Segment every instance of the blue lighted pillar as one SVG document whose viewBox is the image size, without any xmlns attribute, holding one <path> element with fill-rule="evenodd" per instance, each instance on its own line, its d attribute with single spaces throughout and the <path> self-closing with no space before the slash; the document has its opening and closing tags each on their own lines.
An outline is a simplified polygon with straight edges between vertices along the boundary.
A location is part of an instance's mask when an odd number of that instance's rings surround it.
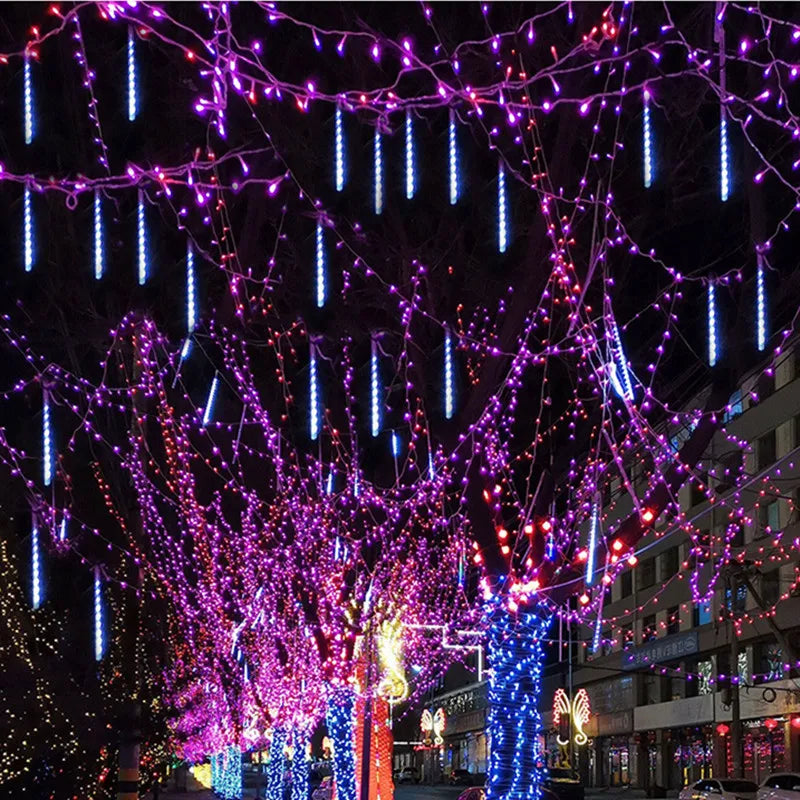
<svg viewBox="0 0 800 800">
<path fill-rule="evenodd" d="M 326 722 L 328 733 L 333 745 L 332 761 L 337 800 L 356 800 L 355 761 L 353 745 L 353 717 L 355 701 L 353 692 L 348 689 L 338 689 L 331 695 L 326 716 Z"/>
</svg>

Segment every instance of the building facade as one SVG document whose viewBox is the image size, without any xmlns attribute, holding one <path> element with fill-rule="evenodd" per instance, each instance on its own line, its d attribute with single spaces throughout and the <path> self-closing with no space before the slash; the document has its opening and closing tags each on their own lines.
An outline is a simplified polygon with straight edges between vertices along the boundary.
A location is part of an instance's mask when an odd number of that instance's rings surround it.
<svg viewBox="0 0 800 800">
<path fill-rule="evenodd" d="M 542 705 L 551 764 L 557 754 L 551 707 L 555 689 L 587 689 L 593 714 L 587 726 L 588 743 L 574 752 L 573 761 L 589 786 L 629 785 L 676 789 L 697 778 L 732 774 L 731 729 L 735 724 L 737 685 L 744 776 L 759 782 L 773 770 L 800 770 L 800 597 L 797 586 L 800 562 L 800 470 L 800 349 L 790 347 L 773 371 L 752 375 L 730 399 L 724 431 L 717 434 L 700 468 L 680 490 L 678 522 L 667 520 L 641 543 L 634 566 L 623 570 L 606 592 L 600 641 L 592 629 L 553 634 L 554 664 L 544 676 Z M 609 482 L 604 500 L 604 524 L 608 530 L 633 510 L 633 504 L 618 478 Z M 641 498 L 648 483 L 647 463 L 631 463 L 630 483 Z M 689 431 L 669 430 L 669 442 L 676 451 Z M 734 492 L 730 473 L 743 469 L 746 483 Z M 694 407 L 703 406 L 702 392 Z"/>
</svg>

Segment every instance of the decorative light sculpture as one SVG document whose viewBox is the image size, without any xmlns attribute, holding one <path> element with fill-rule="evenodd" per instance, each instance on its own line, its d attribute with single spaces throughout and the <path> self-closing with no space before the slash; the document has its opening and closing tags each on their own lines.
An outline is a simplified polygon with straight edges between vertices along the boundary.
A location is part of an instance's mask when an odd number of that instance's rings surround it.
<svg viewBox="0 0 800 800">
<path fill-rule="evenodd" d="M 32 526 L 31 535 L 31 563 L 32 597 L 32 606 L 34 610 L 38 609 L 42 602 L 43 596 L 40 547 L 38 527 L 34 521 Z"/>
<path fill-rule="evenodd" d="M 644 167 L 644 184 L 645 188 L 650 188 L 652 184 L 653 173 L 652 134 L 651 130 L 650 99 L 649 91 L 645 88 L 644 93 L 643 116 L 643 145 Z"/>
<path fill-rule="evenodd" d="M 23 208 L 23 239 L 24 261 L 24 268 L 25 272 L 31 272 L 33 268 L 35 259 L 33 225 L 32 202 L 32 194 L 30 188 L 26 185 L 24 189 Z"/>
<path fill-rule="evenodd" d="M 94 606 L 94 648 L 96 661 L 101 661 L 103 657 L 105 647 L 103 629 L 103 618 L 102 587 L 99 568 L 95 566 L 94 575 L 94 588 L 93 592 Z"/>
<path fill-rule="evenodd" d="M 316 440 L 320 432 L 320 398 L 318 380 L 316 349 L 312 342 L 310 346 L 309 394 L 309 435 L 312 440 Z"/>
<path fill-rule="evenodd" d="M 414 197 L 416 189 L 415 162 L 415 152 L 413 134 L 413 119 L 410 110 L 406 112 L 405 127 L 405 165 L 406 187 L 406 198 L 410 200 Z"/>
<path fill-rule="evenodd" d="M 337 192 L 343 191 L 345 184 L 345 151 L 343 121 L 343 113 L 341 107 L 337 105 L 335 113 L 335 184 Z"/>
<path fill-rule="evenodd" d="M 373 338 L 371 342 L 370 383 L 371 427 L 371 432 L 373 437 L 377 437 L 380 433 L 381 423 L 380 373 L 377 346 L 377 341 Z"/>
<path fill-rule="evenodd" d="M 128 29 L 127 52 L 127 68 L 128 90 L 127 94 L 128 120 L 132 122 L 135 120 L 138 114 L 138 87 L 134 29 L 131 25 Z"/>
<path fill-rule="evenodd" d="M 766 304 L 765 275 L 763 257 L 760 252 L 757 255 L 757 284 L 756 289 L 757 335 L 757 342 L 758 350 L 762 351 L 766 348 L 767 330 L 767 322 L 766 318 L 767 312 Z"/>
<path fill-rule="evenodd" d="M 196 326 L 197 316 L 197 300 L 196 279 L 193 248 L 190 240 L 187 244 L 186 267 L 186 303 L 187 325 L 187 331 L 190 335 Z"/>
<path fill-rule="evenodd" d="M 448 138 L 448 156 L 450 204 L 454 205 L 458 202 L 459 193 L 458 159 L 455 114 L 451 108 L 449 115 Z"/>
<path fill-rule="evenodd" d="M 316 227 L 316 304 L 318 308 L 322 308 L 326 302 L 327 296 L 326 271 L 326 264 L 324 240 L 324 229 L 320 220 Z"/>
<path fill-rule="evenodd" d="M 50 486 L 53 478 L 53 450 L 50 401 L 48 393 L 45 389 L 43 393 L 42 438 L 43 476 L 43 482 L 45 486 Z"/>
<path fill-rule="evenodd" d="M 501 254 L 506 252 L 508 240 L 507 201 L 506 191 L 505 170 L 501 161 L 498 167 L 498 249 Z"/>
<path fill-rule="evenodd" d="M 446 328 L 445 332 L 444 355 L 444 404 L 445 418 L 449 420 L 453 417 L 454 411 L 454 385 L 453 364 L 452 343 L 450 331 Z"/>
<path fill-rule="evenodd" d="M 713 282 L 709 282 L 707 298 L 708 336 L 708 357 L 710 366 L 715 366 L 718 358 L 718 340 L 717 315 L 715 293 L 715 286 Z"/>
<path fill-rule="evenodd" d="M 149 265 L 147 236 L 144 197 L 143 193 L 140 189 L 138 193 L 137 214 L 137 249 L 138 281 L 141 286 L 145 285 L 149 277 Z"/>
<path fill-rule="evenodd" d="M 103 229 L 102 204 L 102 198 L 99 190 L 95 190 L 93 206 L 93 248 L 94 276 L 96 280 L 100 280 L 103 276 L 105 259 Z"/>
<path fill-rule="evenodd" d="M 203 415 L 203 425 L 206 427 L 213 418 L 213 415 L 216 398 L 218 391 L 218 373 L 215 373 L 209 391 Z"/>
<path fill-rule="evenodd" d="M 382 139 L 380 132 L 376 126 L 374 135 L 374 211 L 376 215 L 382 214 L 384 201 Z"/>
<path fill-rule="evenodd" d="M 30 145 L 35 137 L 36 129 L 34 111 L 32 79 L 32 69 L 30 59 L 30 55 L 27 50 L 24 57 L 23 74 L 23 102 L 24 132 L 25 144 Z"/>
</svg>

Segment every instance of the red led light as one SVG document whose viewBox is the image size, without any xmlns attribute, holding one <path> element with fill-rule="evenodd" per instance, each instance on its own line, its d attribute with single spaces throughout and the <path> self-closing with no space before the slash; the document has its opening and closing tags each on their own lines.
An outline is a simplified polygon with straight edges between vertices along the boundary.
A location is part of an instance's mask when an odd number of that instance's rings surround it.
<svg viewBox="0 0 800 800">
<path fill-rule="evenodd" d="M 619 553 L 623 548 L 624 546 L 623 542 L 619 539 L 615 539 L 613 543 L 612 544 L 612 548 L 615 552 Z"/>
<path fill-rule="evenodd" d="M 642 520 L 646 523 L 651 523 L 654 519 L 655 516 L 654 511 L 648 508 L 643 511 L 642 516 Z"/>
</svg>

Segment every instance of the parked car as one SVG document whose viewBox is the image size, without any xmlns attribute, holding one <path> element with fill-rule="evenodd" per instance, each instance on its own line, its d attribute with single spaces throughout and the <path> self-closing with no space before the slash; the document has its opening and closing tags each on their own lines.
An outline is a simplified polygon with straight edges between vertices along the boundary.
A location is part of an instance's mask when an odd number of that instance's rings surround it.
<svg viewBox="0 0 800 800">
<path fill-rule="evenodd" d="M 756 795 L 760 788 L 751 781 L 735 779 L 702 779 L 682 789 L 679 795 L 679 800 L 756 800 Z M 796 799 L 800 800 L 800 793 Z"/>
<path fill-rule="evenodd" d="M 568 768 L 549 768 L 543 782 L 542 786 L 556 796 L 557 800 L 584 800 L 584 787 L 576 773 Z"/>
<path fill-rule="evenodd" d="M 757 790 L 757 800 L 800 800 L 800 773 L 778 773 L 768 776 Z"/>
<path fill-rule="evenodd" d="M 397 782 L 401 784 L 406 783 L 419 783 L 419 773 L 416 767 L 408 766 L 401 770 L 397 779 Z"/>
<path fill-rule="evenodd" d="M 461 769 L 457 769 L 452 771 L 449 777 L 449 781 L 450 785 L 459 786 L 472 786 L 474 782 L 472 774 L 467 770 Z"/>
</svg>

